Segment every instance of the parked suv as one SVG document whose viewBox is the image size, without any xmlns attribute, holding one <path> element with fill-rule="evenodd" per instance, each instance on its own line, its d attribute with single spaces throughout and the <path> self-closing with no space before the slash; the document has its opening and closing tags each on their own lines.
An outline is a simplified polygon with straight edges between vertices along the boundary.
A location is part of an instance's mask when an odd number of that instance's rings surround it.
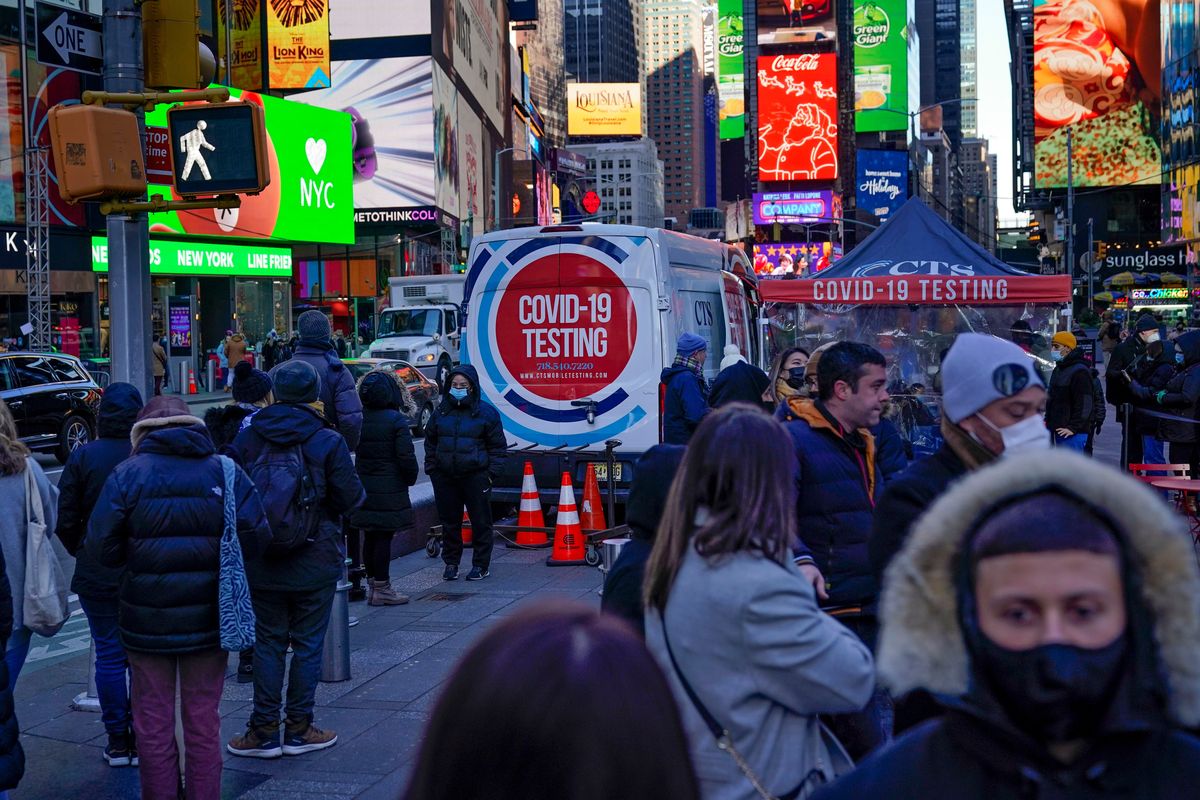
<svg viewBox="0 0 1200 800">
<path fill-rule="evenodd" d="M 34 452 L 52 452 L 61 463 L 65 463 L 71 452 L 91 440 L 95 436 L 97 414 L 101 396 L 100 388 L 78 359 L 72 356 L 54 353 L 9 352 L 0 354 L 0 397 L 8 406 L 14 417 L 21 440 Z"/>
</svg>

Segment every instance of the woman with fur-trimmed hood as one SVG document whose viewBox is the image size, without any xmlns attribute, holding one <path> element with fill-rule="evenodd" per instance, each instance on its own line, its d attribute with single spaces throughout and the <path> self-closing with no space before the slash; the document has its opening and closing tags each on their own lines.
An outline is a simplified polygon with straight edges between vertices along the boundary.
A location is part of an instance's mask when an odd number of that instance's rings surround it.
<svg viewBox="0 0 1200 800">
<path fill-rule="evenodd" d="M 1058 452 L 1014 457 L 961 479 L 932 507 L 886 572 L 881 608 L 883 624 L 877 661 L 880 682 L 898 694 L 921 688 L 936 694 L 946 715 L 914 729 L 818 796 L 823 800 L 842 798 L 989 798 L 1174 798 L 1190 796 L 1200 784 L 1200 742 L 1180 729 L 1200 725 L 1200 584 L 1195 551 L 1180 516 L 1136 480 L 1074 453 Z"/>
</svg>

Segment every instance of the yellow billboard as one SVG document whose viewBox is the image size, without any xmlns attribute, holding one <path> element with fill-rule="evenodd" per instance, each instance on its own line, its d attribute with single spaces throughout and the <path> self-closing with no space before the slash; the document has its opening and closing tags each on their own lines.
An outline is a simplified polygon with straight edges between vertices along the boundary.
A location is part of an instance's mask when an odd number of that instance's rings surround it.
<svg viewBox="0 0 1200 800">
<path fill-rule="evenodd" d="M 642 132 L 642 118 L 640 88 L 638 83 L 569 83 L 568 88 L 568 135 L 573 136 L 640 136 Z"/>
<path fill-rule="evenodd" d="M 267 5 L 269 84 L 272 89 L 318 89 L 331 87 L 330 71 L 329 7 L 327 0 L 268 0 Z"/>
</svg>

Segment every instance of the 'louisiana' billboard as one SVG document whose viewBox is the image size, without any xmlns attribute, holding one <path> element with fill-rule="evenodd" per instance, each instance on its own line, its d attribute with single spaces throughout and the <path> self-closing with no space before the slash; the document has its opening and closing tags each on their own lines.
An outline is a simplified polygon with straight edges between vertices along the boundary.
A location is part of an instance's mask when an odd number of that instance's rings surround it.
<svg viewBox="0 0 1200 800">
<path fill-rule="evenodd" d="M 567 89 L 568 136 L 619 136 L 623 135 L 640 136 L 642 132 L 640 86 L 636 83 L 569 83 Z"/>
<path fill-rule="evenodd" d="M 831 180 L 838 178 L 837 137 L 838 108 L 836 56 L 831 53 L 816 54 L 759 56 L 757 61 L 758 101 L 758 170 L 760 181 Z"/>
<path fill-rule="evenodd" d="M 1034 6 L 1035 185 L 1041 189 L 1067 186 L 1067 131 L 1071 130 L 1074 186 L 1109 186 L 1159 183 L 1162 167 L 1153 118 L 1143 96 L 1159 95 L 1159 21 L 1156 14 L 1141 14 L 1138 36 L 1132 38 L 1130 50 L 1124 51 L 1117 44 L 1116 22 L 1125 27 L 1125 20 L 1108 19 L 1084 0 L 1047 0 Z M 1126 5 L 1150 7 L 1148 0 L 1134 0 Z"/>
<path fill-rule="evenodd" d="M 903 131 L 908 125 L 908 89 L 907 0 L 855 0 L 853 18 L 855 114 L 857 132 Z"/>
</svg>

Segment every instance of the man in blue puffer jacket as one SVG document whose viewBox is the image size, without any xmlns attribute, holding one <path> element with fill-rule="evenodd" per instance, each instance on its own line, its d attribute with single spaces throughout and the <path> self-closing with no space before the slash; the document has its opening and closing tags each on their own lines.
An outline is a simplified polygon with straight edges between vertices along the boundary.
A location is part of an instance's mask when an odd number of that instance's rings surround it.
<svg viewBox="0 0 1200 800">
<path fill-rule="evenodd" d="M 694 432 L 709 410 L 708 388 L 702 372 L 707 356 L 707 343 L 701 336 L 685 331 L 679 337 L 677 343 L 677 353 L 672 365 L 662 370 L 659 383 L 663 386 L 662 443 L 686 445 Z"/>
<path fill-rule="evenodd" d="M 488 577 L 493 536 L 490 503 L 490 487 L 501 469 L 507 446 L 506 439 L 498 410 L 481 399 L 477 372 L 473 366 L 463 365 L 451 371 L 448 379 L 449 391 L 427 425 L 425 443 L 425 470 L 433 485 L 438 514 L 443 533 L 444 580 L 457 580 L 463 546 L 461 529 L 464 505 L 470 520 L 473 538 L 472 569 L 466 579 L 473 581 Z"/>
</svg>

